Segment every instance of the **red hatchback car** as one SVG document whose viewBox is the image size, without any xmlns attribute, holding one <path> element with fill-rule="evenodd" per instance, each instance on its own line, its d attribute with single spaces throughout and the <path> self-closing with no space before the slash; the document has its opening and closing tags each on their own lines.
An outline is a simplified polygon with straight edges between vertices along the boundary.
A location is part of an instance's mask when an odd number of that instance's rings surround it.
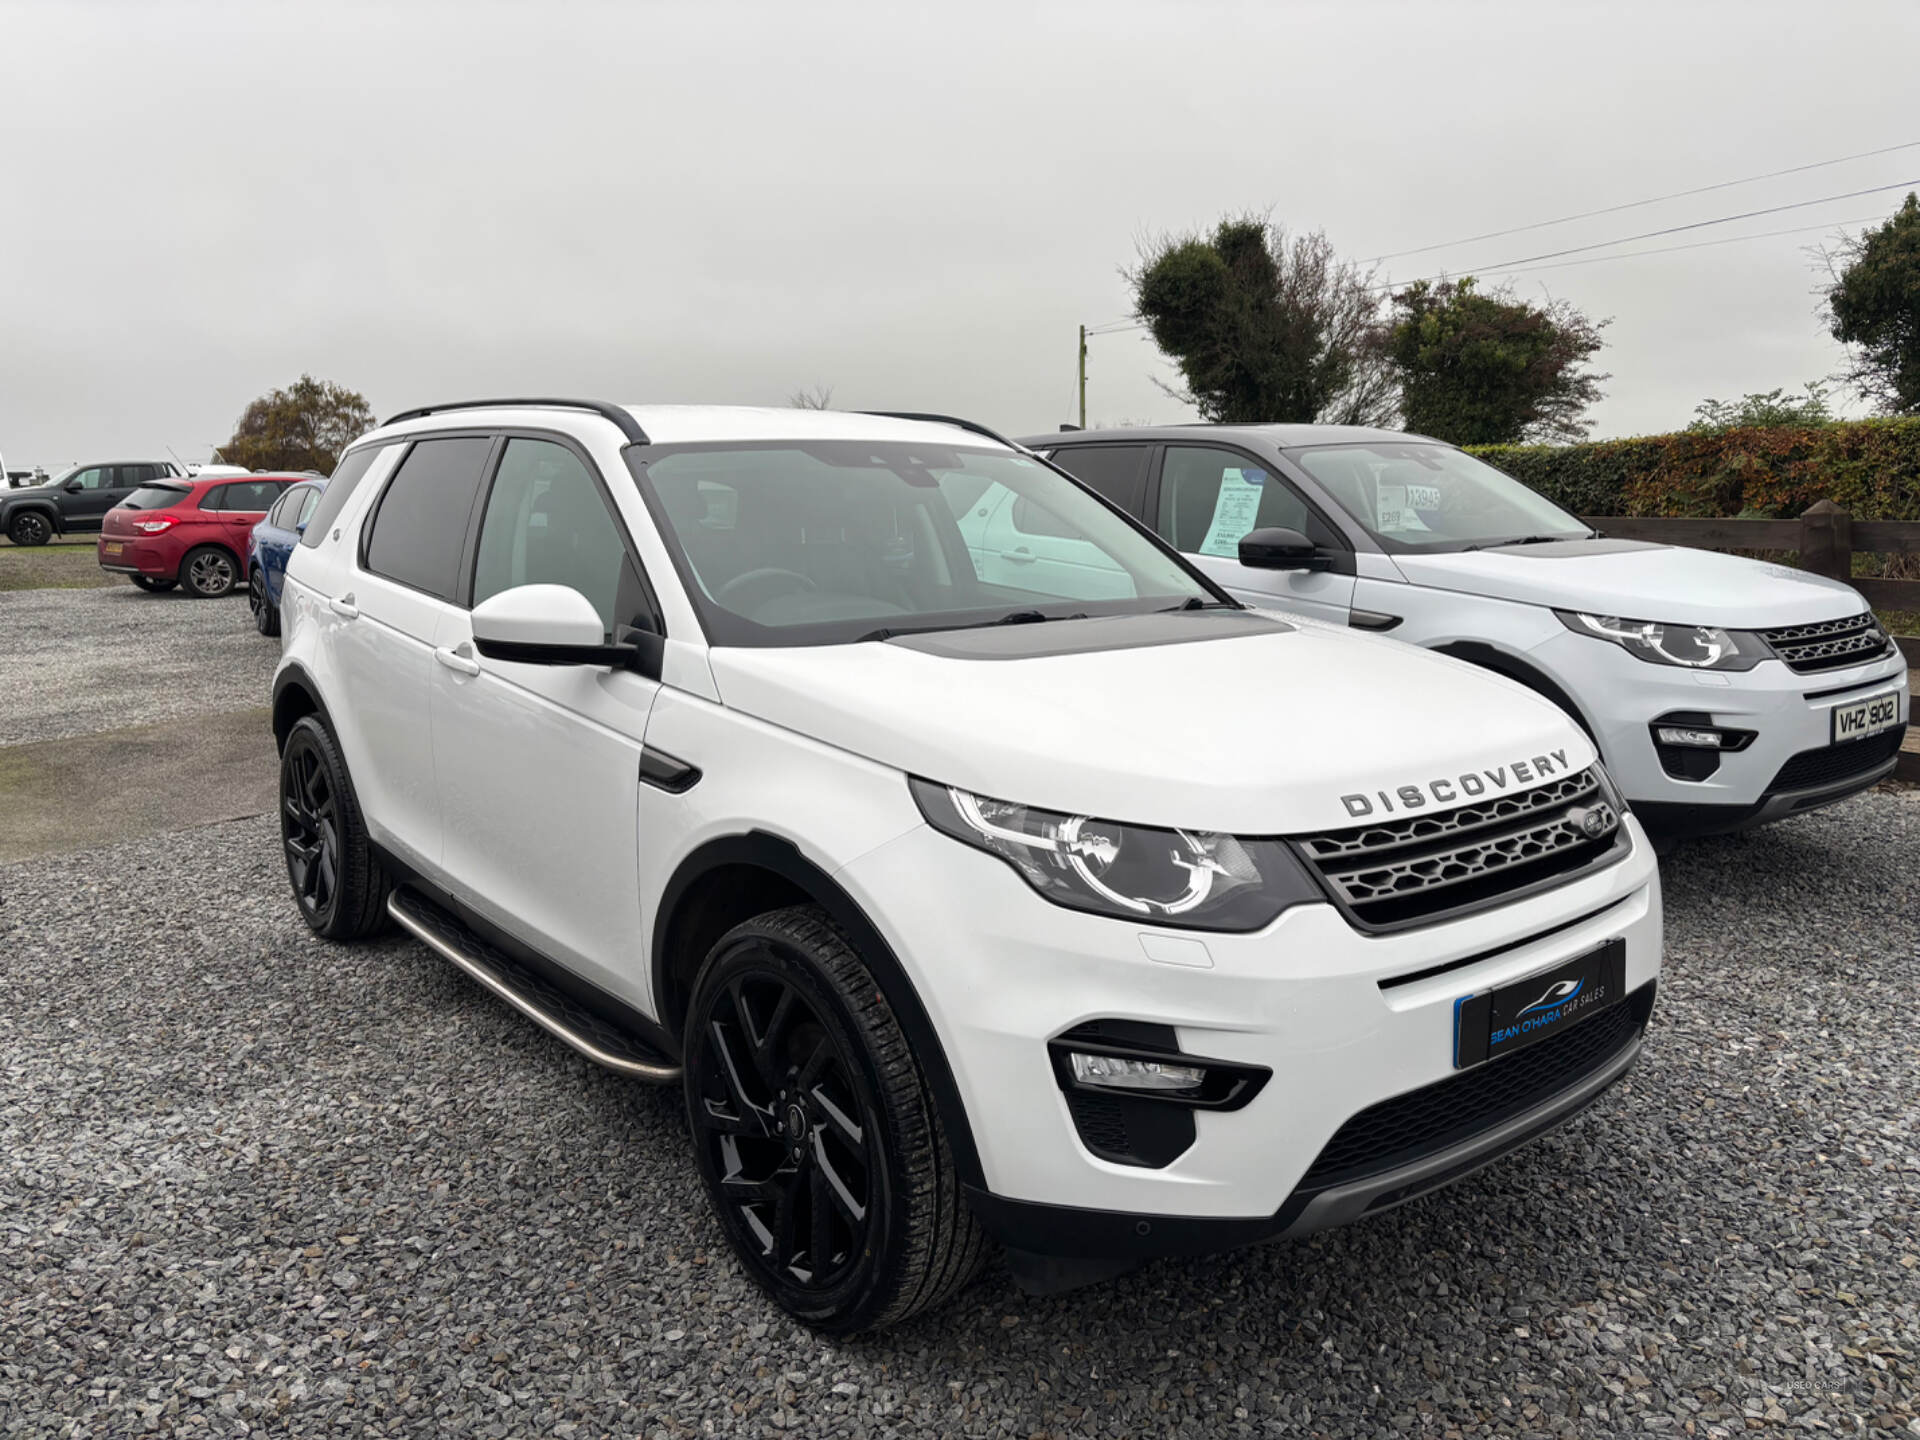
<svg viewBox="0 0 1920 1440">
<path fill-rule="evenodd" d="M 177 584 L 197 598 L 230 594 L 246 575 L 245 558 L 250 534 L 287 486 L 310 476 L 255 474 L 239 476 L 157 480 L 140 486 L 129 498 L 106 513 L 97 545 L 98 562 L 103 569 L 127 575 L 137 587 L 150 591 L 171 590 Z"/>
</svg>

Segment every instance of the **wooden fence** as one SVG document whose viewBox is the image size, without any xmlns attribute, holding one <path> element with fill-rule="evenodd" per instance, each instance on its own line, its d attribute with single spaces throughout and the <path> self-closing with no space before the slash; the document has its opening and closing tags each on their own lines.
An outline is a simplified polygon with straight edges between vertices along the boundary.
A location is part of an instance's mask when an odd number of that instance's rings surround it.
<svg viewBox="0 0 1920 1440">
<path fill-rule="evenodd" d="M 1799 568 L 1848 582 L 1877 609 L 1920 612 L 1920 580 L 1855 577 L 1851 571 L 1855 552 L 1890 554 L 1920 553 L 1920 522 L 1861 521 L 1829 500 L 1822 500 L 1794 520 L 1603 516 L 1583 517 L 1586 523 L 1612 537 L 1723 551 L 1775 551 L 1796 553 Z M 1896 776 L 1920 783 L 1920 728 L 1910 724 Z M 1920 666 L 1920 635 L 1895 636 L 1910 665 Z"/>
</svg>

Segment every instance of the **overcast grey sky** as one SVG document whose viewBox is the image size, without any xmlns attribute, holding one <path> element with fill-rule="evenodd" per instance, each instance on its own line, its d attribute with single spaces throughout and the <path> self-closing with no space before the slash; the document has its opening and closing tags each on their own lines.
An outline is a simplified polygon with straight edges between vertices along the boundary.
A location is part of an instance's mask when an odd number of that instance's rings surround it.
<svg viewBox="0 0 1920 1440">
<path fill-rule="evenodd" d="M 467 395 L 574 392 L 623 400 L 781 403 L 796 387 L 825 382 L 848 408 L 939 408 L 1022 433 L 1072 418 L 1075 327 L 1126 315 L 1125 266 L 1142 236 L 1263 208 L 1360 258 L 1920 138 L 1920 3 L 1456 3 L 752 4 L 217 3 L 0 0 L 0 447 L 11 466 L 174 450 L 204 456 L 253 396 L 308 371 L 363 391 L 378 412 Z M 1520 276 L 1611 318 L 1597 435 L 1651 432 L 1683 424 L 1700 398 L 1796 384 L 1832 371 L 1839 355 L 1814 316 L 1813 232 Z M 1920 177 L 1920 149 L 1394 262 L 1394 277 L 1468 268 L 1694 220 Z M 1125 333 L 1091 342 L 1090 419 L 1172 421 L 1189 413 L 1152 383 L 1171 374 L 1149 342 Z M 1646 244 L 1650 246 L 1890 214 L 1902 192 L 1889 192 Z"/>
</svg>

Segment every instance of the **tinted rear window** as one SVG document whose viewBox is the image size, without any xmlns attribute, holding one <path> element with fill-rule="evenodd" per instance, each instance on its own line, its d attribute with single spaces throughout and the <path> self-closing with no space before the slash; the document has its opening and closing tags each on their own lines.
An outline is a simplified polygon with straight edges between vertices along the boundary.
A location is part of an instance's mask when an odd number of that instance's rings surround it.
<svg viewBox="0 0 1920 1440">
<path fill-rule="evenodd" d="M 225 493 L 221 508 L 227 511 L 264 513 L 270 509 L 286 487 L 286 481 L 261 480 L 235 482 L 223 487 Z"/>
<path fill-rule="evenodd" d="M 189 488 L 183 485 L 165 484 L 146 484 L 141 486 L 121 503 L 123 507 L 139 510 L 155 510 L 167 508 L 178 503 L 190 493 Z"/>
<path fill-rule="evenodd" d="M 342 459 L 328 482 L 318 508 L 309 519 L 300 544 L 315 548 L 330 530 L 335 520 L 383 447 L 375 445 L 369 445 L 349 453 Z"/>
<path fill-rule="evenodd" d="M 371 571 L 449 601 L 455 595 L 458 566 L 474 501 L 479 490 L 491 441 L 483 436 L 423 440 L 412 447 L 386 488 L 371 519 L 364 551 L 364 565 Z"/>
</svg>

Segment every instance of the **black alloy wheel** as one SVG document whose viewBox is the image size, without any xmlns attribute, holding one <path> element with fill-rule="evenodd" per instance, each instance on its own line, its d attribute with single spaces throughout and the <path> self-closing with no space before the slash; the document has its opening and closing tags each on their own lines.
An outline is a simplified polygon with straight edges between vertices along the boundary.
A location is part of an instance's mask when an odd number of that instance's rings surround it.
<svg viewBox="0 0 1920 1440">
<path fill-rule="evenodd" d="M 825 1331 L 841 1333 L 892 1323 L 945 1300 L 979 1273 L 985 1240 L 960 1197 L 958 1180 L 910 1048 L 848 939 L 814 907 L 797 907 L 750 920 L 721 938 L 697 981 L 686 1030 L 686 1093 L 699 1166 L 729 1243 L 754 1278 L 789 1313 Z"/>
<path fill-rule="evenodd" d="M 329 918 L 339 898 L 341 863 L 339 801 L 319 747 L 306 743 L 293 743 L 283 760 L 281 781 L 283 842 L 289 875 L 298 902 L 311 923 Z"/>
<path fill-rule="evenodd" d="M 775 969 L 737 969 L 707 1011 L 699 1055 L 701 1100 L 696 1117 L 715 1153 L 721 1191 L 730 1206 L 727 1219 L 756 1258 L 783 1286 L 825 1294 L 837 1287 L 865 1253 L 876 1195 L 873 1144 L 877 1138 L 870 1089 L 801 994 Z"/>
<path fill-rule="evenodd" d="M 9 526 L 9 537 L 15 545 L 27 547 L 47 544 L 52 537 L 52 527 L 47 518 L 39 512 L 29 511 L 16 516 Z"/>
<path fill-rule="evenodd" d="M 278 636 L 280 629 L 277 608 L 268 596 L 263 571 L 259 566 L 253 566 L 250 571 L 248 586 L 248 603 L 256 628 L 261 635 L 269 637 Z"/>
<path fill-rule="evenodd" d="M 332 734 L 316 716 L 308 715 L 294 723 L 281 754 L 280 811 L 283 851 L 290 882 L 304 921 L 316 932 L 329 939 L 350 940 L 373 934 L 385 925 L 389 884 L 368 839 L 359 807 Z"/>
<path fill-rule="evenodd" d="M 205 546 L 188 553 L 182 562 L 180 575 L 182 584 L 189 593 L 200 598 L 218 598 L 229 594 L 239 582 L 234 561 L 230 554 L 218 546 Z"/>
</svg>

